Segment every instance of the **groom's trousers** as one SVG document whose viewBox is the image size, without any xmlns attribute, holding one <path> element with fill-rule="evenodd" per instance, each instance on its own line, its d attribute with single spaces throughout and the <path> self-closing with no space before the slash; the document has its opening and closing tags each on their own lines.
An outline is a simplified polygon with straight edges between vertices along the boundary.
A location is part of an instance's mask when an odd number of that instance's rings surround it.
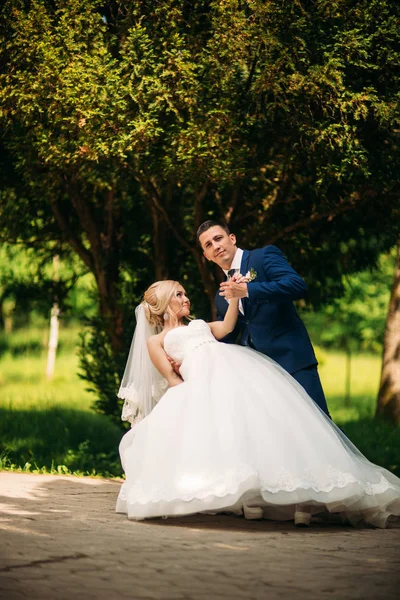
<svg viewBox="0 0 400 600">
<path fill-rule="evenodd" d="M 320 380 L 317 365 L 313 365 L 290 374 L 305 390 L 308 394 L 321 409 L 326 414 L 330 417 L 329 411 L 323 389 Z"/>
</svg>

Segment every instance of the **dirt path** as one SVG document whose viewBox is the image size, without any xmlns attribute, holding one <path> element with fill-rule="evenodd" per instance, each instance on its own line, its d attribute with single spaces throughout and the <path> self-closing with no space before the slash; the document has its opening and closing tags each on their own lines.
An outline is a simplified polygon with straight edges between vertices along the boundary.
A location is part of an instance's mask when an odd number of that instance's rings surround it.
<svg viewBox="0 0 400 600">
<path fill-rule="evenodd" d="M 239 517 L 199 515 L 185 518 L 134 522 L 113 513 L 119 482 L 98 479 L 2 472 L 0 476 L 0 527 L 1 533 L 0 598 L 6 600 L 24 599 L 37 600 L 135 599 L 176 600 L 219 599 L 325 599 L 395 599 L 400 583 L 400 528 L 384 530 L 362 529 L 316 523 L 308 529 L 296 529 L 292 523 L 250 522 Z"/>
</svg>

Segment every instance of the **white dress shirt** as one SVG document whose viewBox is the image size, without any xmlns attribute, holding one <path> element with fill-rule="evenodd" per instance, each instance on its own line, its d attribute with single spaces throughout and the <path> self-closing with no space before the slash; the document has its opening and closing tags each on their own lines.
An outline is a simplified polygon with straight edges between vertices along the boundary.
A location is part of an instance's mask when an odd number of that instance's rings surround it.
<svg viewBox="0 0 400 600">
<path fill-rule="evenodd" d="M 243 254 L 243 250 L 239 248 L 237 248 L 237 249 L 230 267 L 230 269 L 226 270 L 224 269 L 225 276 L 228 278 L 228 271 L 231 269 L 238 269 L 240 272 L 241 263 Z M 244 315 L 243 304 L 242 306 L 242 301 L 240 298 L 239 303 L 239 310 L 242 315 Z M 225 300 L 229 303 L 228 299 Z"/>
</svg>

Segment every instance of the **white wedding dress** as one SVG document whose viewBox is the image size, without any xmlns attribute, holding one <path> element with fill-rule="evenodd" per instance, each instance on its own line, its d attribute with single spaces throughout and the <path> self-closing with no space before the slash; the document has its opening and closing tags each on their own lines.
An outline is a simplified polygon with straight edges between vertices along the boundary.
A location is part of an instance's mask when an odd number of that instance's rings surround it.
<svg viewBox="0 0 400 600">
<path fill-rule="evenodd" d="M 164 341 L 165 352 L 178 362 L 182 361 L 181 372 L 185 382 L 168 390 L 149 415 L 123 436 L 120 446 L 120 455 L 126 479 L 120 490 L 116 510 L 132 519 L 185 515 L 200 512 L 240 512 L 243 505 L 262 507 L 265 518 L 281 520 L 293 519 L 297 505 L 307 505 L 313 514 L 325 511 L 339 512 L 353 522 L 362 520 L 378 527 L 385 527 L 389 515 L 400 515 L 400 479 L 384 469 L 369 462 L 314 403 L 299 384 L 275 362 L 252 349 L 218 342 L 213 336 L 207 322 L 194 320 L 186 327 L 178 327 L 168 332 Z"/>
</svg>

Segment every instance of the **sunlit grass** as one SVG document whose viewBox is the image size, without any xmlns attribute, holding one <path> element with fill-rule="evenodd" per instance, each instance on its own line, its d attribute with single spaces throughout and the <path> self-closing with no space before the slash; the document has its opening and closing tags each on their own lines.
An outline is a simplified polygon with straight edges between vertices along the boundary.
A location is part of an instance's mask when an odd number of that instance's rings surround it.
<svg viewBox="0 0 400 600">
<path fill-rule="evenodd" d="M 50 381 L 46 379 L 45 372 L 47 359 L 44 353 L 40 356 L 30 355 L 21 355 L 14 357 L 7 353 L 0 361 L 0 384 L 1 388 L 0 407 L 12 409 L 29 409 L 48 408 L 59 406 L 89 410 L 94 398 L 93 394 L 86 390 L 87 383 L 78 376 L 78 358 L 75 352 L 70 353 L 60 353 L 56 360 L 54 376 Z"/>
<path fill-rule="evenodd" d="M 79 363 L 76 350 L 79 340 L 79 330 L 75 328 L 60 328 L 60 338 L 53 378 L 48 381 L 45 374 L 47 361 L 48 330 L 33 328 L 27 331 L 17 331 L 7 338 L 2 334 L 0 338 L 0 348 L 4 349 L 0 360 L 0 407 L 17 410 L 22 409 L 46 409 L 56 406 L 89 410 L 94 398 L 93 394 L 87 391 L 87 384 L 78 375 Z"/>
<path fill-rule="evenodd" d="M 379 356 L 375 355 L 354 355 L 351 360 L 351 390 L 355 395 L 366 394 L 377 394 L 379 383 L 381 368 L 381 360 Z M 320 368 L 321 378 L 325 387 L 330 395 L 338 396 L 340 395 L 344 396 L 345 390 L 345 380 L 346 358 L 343 353 L 323 351 Z"/>
<path fill-rule="evenodd" d="M 375 413 L 381 368 L 381 360 L 379 356 L 369 355 L 354 355 L 351 360 L 351 388 L 350 407 L 345 407 L 345 400 L 346 356 L 342 353 L 321 351 L 317 352 L 317 356 L 320 361 L 319 373 L 325 391 L 332 416 L 336 422 L 342 423 L 359 418 L 372 418 Z"/>
</svg>

